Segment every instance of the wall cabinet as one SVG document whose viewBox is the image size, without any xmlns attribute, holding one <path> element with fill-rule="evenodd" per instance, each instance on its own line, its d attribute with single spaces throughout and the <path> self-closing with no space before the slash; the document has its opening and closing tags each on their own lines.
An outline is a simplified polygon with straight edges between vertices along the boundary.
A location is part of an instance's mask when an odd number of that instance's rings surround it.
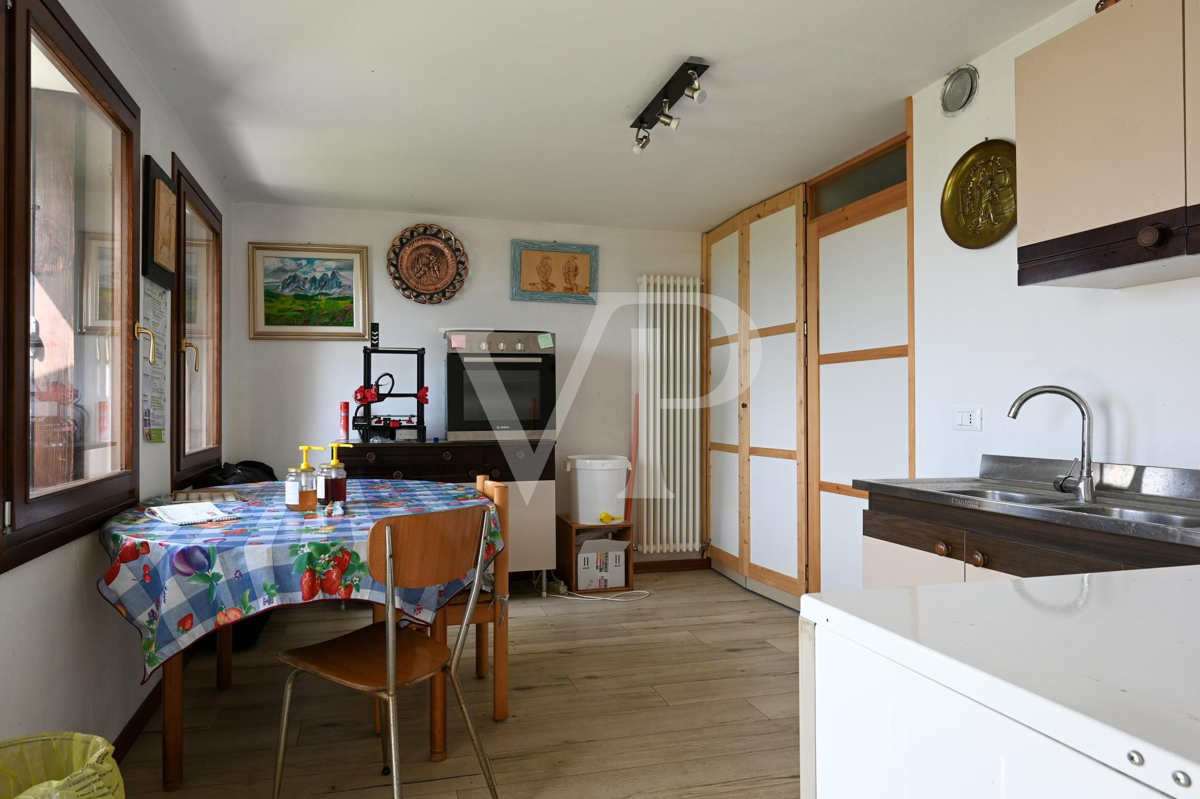
<svg viewBox="0 0 1200 799">
<path fill-rule="evenodd" d="M 1018 162 L 1018 282 L 1022 285 L 1042 283 L 1115 289 L 1200 275 L 1200 131 L 1200 0 L 1140 0 L 1113 6 L 1015 59 Z"/>
</svg>

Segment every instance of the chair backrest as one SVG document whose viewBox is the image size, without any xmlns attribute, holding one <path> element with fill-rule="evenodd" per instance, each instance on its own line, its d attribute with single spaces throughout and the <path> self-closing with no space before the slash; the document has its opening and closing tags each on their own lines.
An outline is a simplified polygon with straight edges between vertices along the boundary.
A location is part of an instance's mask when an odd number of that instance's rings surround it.
<svg viewBox="0 0 1200 799">
<path fill-rule="evenodd" d="M 484 518 L 488 511 L 487 506 L 477 505 L 432 513 L 387 517 L 374 522 L 369 536 L 368 567 L 371 576 L 382 585 L 387 581 L 386 534 L 390 526 L 395 568 L 394 585 L 411 588 L 438 585 L 463 577 L 475 566 L 482 539 Z"/>
</svg>

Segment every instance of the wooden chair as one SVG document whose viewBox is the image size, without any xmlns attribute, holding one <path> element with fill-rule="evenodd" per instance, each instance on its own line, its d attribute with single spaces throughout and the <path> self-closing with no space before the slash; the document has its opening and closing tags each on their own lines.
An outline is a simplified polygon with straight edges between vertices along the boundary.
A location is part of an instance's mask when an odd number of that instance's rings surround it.
<svg viewBox="0 0 1200 799">
<path fill-rule="evenodd" d="M 488 651 L 489 624 L 492 628 L 494 666 L 493 689 L 493 717 L 497 721 L 508 719 L 508 652 L 509 632 L 508 621 L 509 579 L 508 568 L 511 538 L 508 523 L 508 486 L 504 483 L 488 480 L 483 474 L 476 478 L 476 489 L 493 502 L 497 509 L 501 531 L 506 547 L 498 553 L 493 563 L 494 582 L 492 591 L 483 593 L 473 614 L 467 613 L 466 600 L 460 595 L 451 600 L 446 609 L 448 625 L 461 625 L 469 615 L 476 630 L 476 677 L 485 678 L 489 671 Z"/>
<path fill-rule="evenodd" d="M 426 632 L 399 627 L 394 600 L 385 605 L 385 620 L 325 642 L 280 653 L 279 659 L 295 668 L 285 682 L 280 735 L 273 790 L 273 799 L 279 799 L 285 759 L 291 701 L 295 679 L 301 672 L 312 674 L 387 702 L 383 740 L 385 774 L 391 772 L 394 798 L 401 798 L 399 719 L 396 689 L 421 683 L 441 673 L 449 678 L 492 798 L 498 798 L 490 762 L 475 731 L 456 671 L 464 648 L 468 627 L 462 626 L 452 649 Z M 486 506 L 471 506 L 428 514 L 382 518 L 373 525 L 369 537 L 368 570 L 374 579 L 385 584 L 388 598 L 395 598 L 395 586 L 428 586 L 451 582 L 474 568 L 477 577 L 481 574 L 489 528 Z M 465 613 L 472 616 L 480 594 L 480 579 L 472 580 Z"/>
</svg>

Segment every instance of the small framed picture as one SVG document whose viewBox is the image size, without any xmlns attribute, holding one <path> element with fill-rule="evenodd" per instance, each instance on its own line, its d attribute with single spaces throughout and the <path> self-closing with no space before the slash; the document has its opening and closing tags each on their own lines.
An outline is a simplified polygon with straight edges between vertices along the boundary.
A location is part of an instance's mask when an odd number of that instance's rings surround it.
<svg viewBox="0 0 1200 799">
<path fill-rule="evenodd" d="M 511 240 L 511 300 L 595 304 L 598 289 L 599 247 L 595 245 L 571 244 L 522 240 Z"/>
<path fill-rule="evenodd" d="M 143 172 L 144 182 L 143 189 L 142 274 L 155 283 L 169 290 L 174 290 L 178 243 L 178 198 L 176 185 L 151 156 L 145 155 Z"/>
<path fill-rule="evenodd" d="M 278 244 L 251 242 L 249 246 L 250 334 L 251 339 L 292 339 L 367 340 L 369 327 L 369 285 L 367 273 L 367 246 Z"/>
<path fill-rule="evenodd" d="M 114 330 L 117 326 L 118 309 L 114 308 L 113 282 L 115 273 L 116 244 L 112 235 L 84 232 L 83 270 L 82 331 L 89 333 L 102 333 Z"/>
</svg>

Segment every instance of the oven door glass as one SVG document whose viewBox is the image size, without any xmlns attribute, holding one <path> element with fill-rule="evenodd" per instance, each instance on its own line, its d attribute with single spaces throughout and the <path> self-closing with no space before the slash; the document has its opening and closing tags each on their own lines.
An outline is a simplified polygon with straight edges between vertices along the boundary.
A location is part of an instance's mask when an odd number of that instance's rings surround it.
<svg viewBox="0 0 1200 799">
<path fill-rule="evenodd" d="M 448 358 L 448 429 L 457 431 L 540 430 L 553 429 L 552 419 L 555 397 L 554 361 L 552 356 L 499 357 L 451 354 Z"/>
</svg>

